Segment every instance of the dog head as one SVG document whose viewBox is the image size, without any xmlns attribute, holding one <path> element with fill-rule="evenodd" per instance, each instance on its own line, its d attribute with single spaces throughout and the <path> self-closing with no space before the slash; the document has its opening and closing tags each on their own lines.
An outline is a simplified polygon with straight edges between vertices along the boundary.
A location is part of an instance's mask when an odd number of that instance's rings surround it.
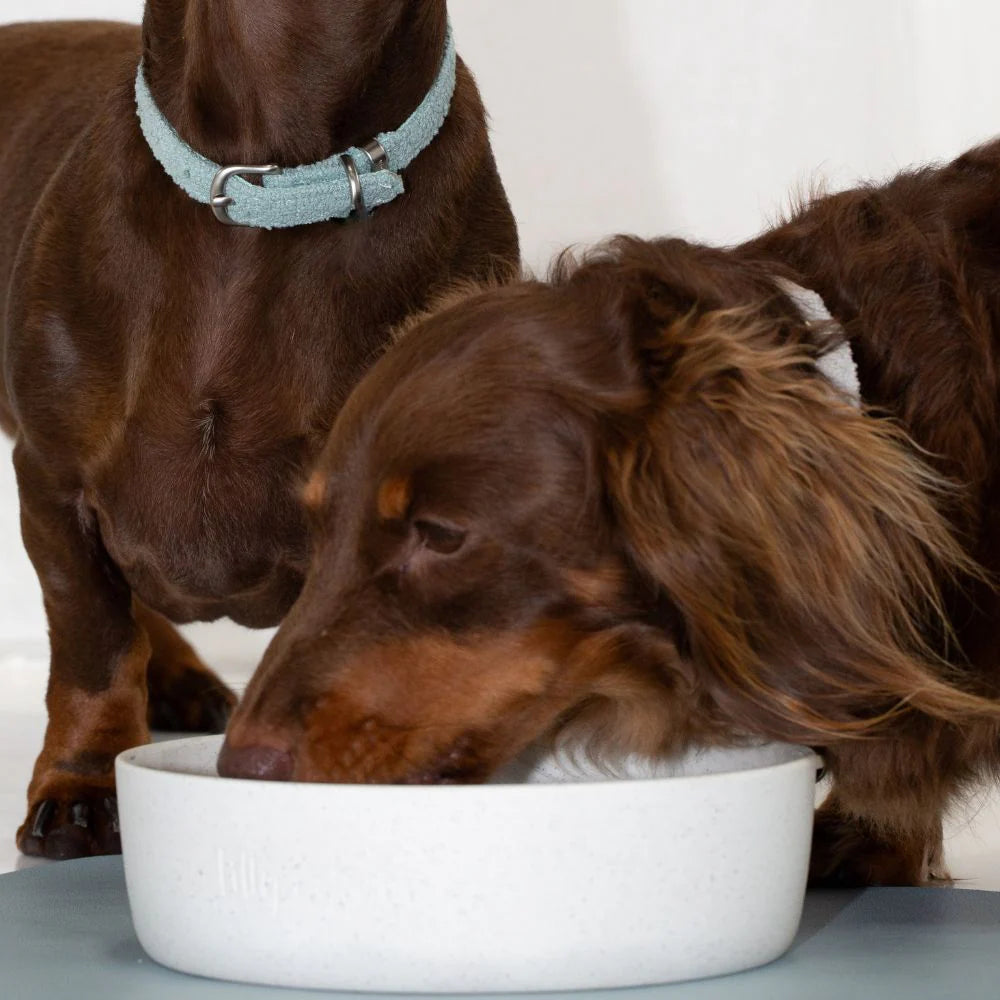
<svg viewBox="0 0 1000 1000">
<path fill-rule="evenodd" d="M 414 321 L 348 400 L 303 496 L 313 523 L 314 556 L 304 591 L 276 636 L 232 721 L 221 763 L 223 773 L 337 781 L 480 781 L 532 741 L 570 731 L 615 751 L 666 752 L 687 742 L 751 733 L 823 745 L 862 734 L 911 708 L 948 718 L 974 707 L 977 700 L 946 683 L 931 647 L 947 630 L 938 593 L 943 580 L 972 569 L 938 509 L 950 494 L 895 425 L 865 414 L 816 370 L 817 340 L 767 273 L 725 253 L 676 241 L 652 243 L 621 239 L 579 264 L 564 260 L 548 284 L 529 282 L 467 294 Z"/>
</svg>

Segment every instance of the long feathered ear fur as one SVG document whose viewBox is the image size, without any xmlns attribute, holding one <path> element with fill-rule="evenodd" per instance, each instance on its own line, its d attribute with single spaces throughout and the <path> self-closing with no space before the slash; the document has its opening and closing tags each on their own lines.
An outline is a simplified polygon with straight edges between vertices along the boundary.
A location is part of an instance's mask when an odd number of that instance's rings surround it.
<svg viewBox="0 0 1000 1000">
<path fill-rule="evenodd" d="M 681 613 L 692 658 L 705 673 L 720 712 L 736 727 L 815 745 L 864 735 L 908 709 L 949 720 L 998 714 L 997 705 L 961 688 L 958 674 L 944 659 L 949 631 L 940 593 L 946 581 L 979 572 L 953 536 L 941 509 L 956 493 L 925 464 L 899 427 L 856 408 L 815 372 L 813 351 L 803 339 L 776 334 L 774 318 L 743 308 L 676 311 L 676 293 L 664 289 L 661 275 L 625 266 L 627 290 L 618 305 L 645 389 L 631 395 L 608 451 L 607 488 L 631 558 L 639 572 L 661 588 Z"/>
</svg>

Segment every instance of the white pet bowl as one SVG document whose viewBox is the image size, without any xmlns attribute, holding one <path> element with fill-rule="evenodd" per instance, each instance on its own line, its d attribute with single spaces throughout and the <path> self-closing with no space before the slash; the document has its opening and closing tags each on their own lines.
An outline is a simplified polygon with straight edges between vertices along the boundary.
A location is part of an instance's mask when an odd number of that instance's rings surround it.
<svg viewBox="0 0 1000 1000">
<path fill-rule="evenodd" d="M 390 786 L 277 783 L 220 779 L 214 770 L 221 737 L 201 737 L 139 747 L 118 756 L 117 775 L 126 879 L 136 932 L 147 953 L 166 966 L 206 976 L 273 985 L 368 991 L 454 992 L 562 990 L 652 984 L 733 972 L 768 962 L 786 951 L 798 928 L 806 883 L 817 759 L 805 748 L 774 744 L 745 749 L 704 751 L 667 765 L 625 764 L 626 781 L 544 762 L 523 762 L 504 777 L 523 783 L 479 786 Z"/>
</svg>

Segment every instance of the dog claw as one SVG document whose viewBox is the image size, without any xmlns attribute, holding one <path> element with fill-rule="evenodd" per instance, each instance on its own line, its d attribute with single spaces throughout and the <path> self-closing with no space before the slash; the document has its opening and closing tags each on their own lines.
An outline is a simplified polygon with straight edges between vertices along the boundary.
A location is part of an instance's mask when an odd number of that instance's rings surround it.
<svg viewBox="0 0 1000 1000">
<path fill-rule="evenodd" d="M 103 804 L 108 815 L 112 832 L 116 835 L 120 833 L 120 827 L 118 810 L 116 797 L 110 796 L 105 798 Z"/>
<path fill-rule="evenodd" d="M 28 820 L 18 833 L 18 848 L 27 855 L 58 860 L 121 853 L 120 830 L 116 798 L 105 790 L 79 788 L 72 797 L 62 800 L 51 798 L 40 801 L 29 814 Z"/>
<path fill-rule="evenodd" d="M 31 829 L 31 837 L 40 838 L 44 837 L 47 828 L 51 820 L 56 808 L 56 801 L 49 799 L 41 801 L 36 810 Z"/>
</svg>

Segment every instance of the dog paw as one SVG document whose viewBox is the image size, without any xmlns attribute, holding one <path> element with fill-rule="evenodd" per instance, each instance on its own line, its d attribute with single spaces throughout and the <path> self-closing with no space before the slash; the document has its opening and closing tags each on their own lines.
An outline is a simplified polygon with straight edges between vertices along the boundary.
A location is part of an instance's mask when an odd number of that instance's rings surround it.
<svg viewBox="0 0 1000 1000">
<path fill-rule="evenodd" d="M 924 883 L 930 886 L 948 887 L 954 885 L 955 881 L 948 868 L 945 861 L 942 844 L 937 844 L 932 848 L 928 850 L 924 868 Z"/>
<path fill-rule="evenodd" d="M 222 733 L 225 729 L 231 712 L 238 698 L 215 673 L 200 664 L 173 666 L 166 670 L 149 670 L 148 720 L 150 728 L 161 731 L 177 732 Z"/>
<path fill-rule="evenodd" d="M 65 789 L 57 795 L 41 798 L 31 804 L 26 821 L 17 832 L 17 847 L 26 855 L 57 860 L 121 853 L 117 800 L 113 790 L 108 788 Z"/>
</svg>

